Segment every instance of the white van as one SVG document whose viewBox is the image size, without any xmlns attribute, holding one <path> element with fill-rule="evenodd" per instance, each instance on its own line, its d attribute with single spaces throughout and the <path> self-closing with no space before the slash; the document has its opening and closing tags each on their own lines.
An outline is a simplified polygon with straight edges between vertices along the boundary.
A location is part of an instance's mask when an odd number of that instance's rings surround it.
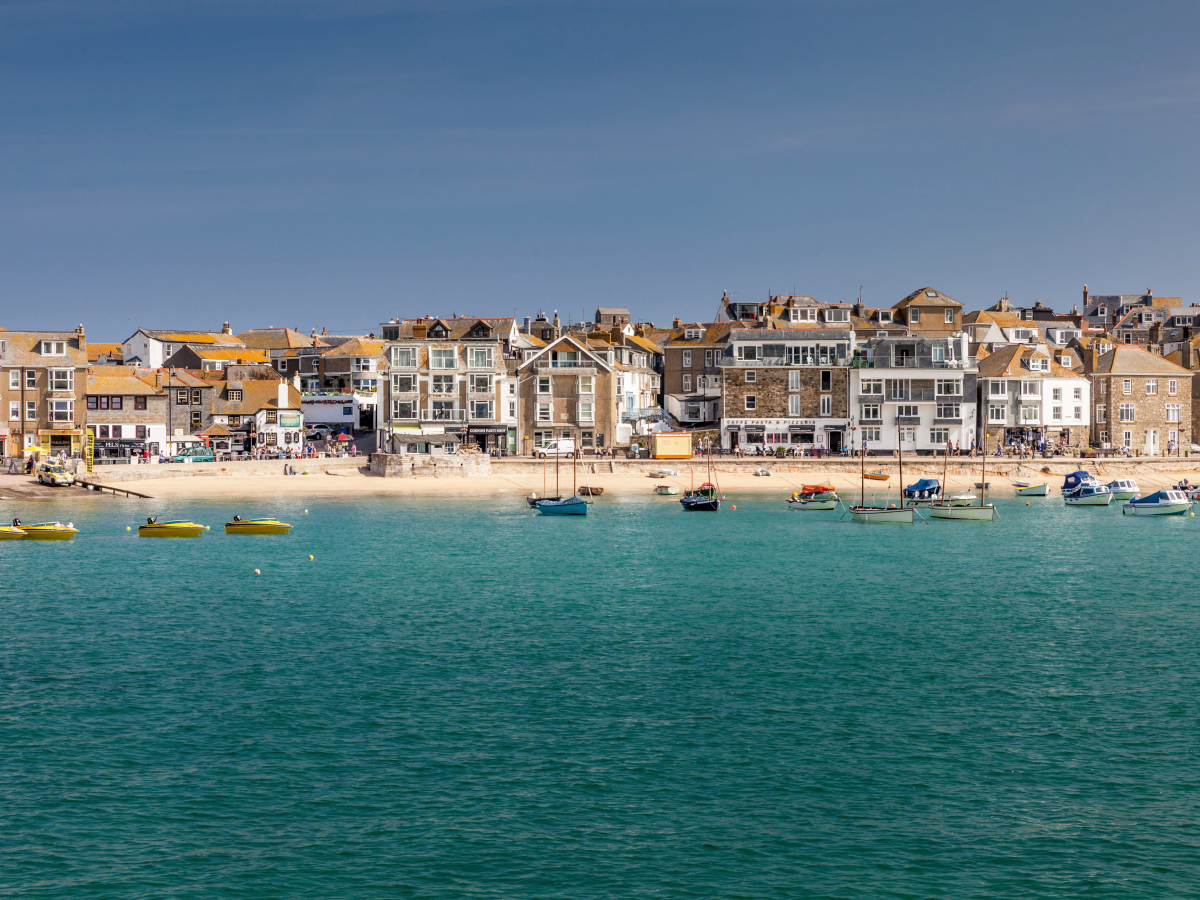
<svg viewBox="0 0 1200 900">
<path fill-rule="evenodd" d="M 536 448 L 536 454 L 538 459 L 561 457 L 571 458 L 575 453 L 575 441 L 572 439 L 557 439 L 549 442 L 539 448 Z"/>
</svg>

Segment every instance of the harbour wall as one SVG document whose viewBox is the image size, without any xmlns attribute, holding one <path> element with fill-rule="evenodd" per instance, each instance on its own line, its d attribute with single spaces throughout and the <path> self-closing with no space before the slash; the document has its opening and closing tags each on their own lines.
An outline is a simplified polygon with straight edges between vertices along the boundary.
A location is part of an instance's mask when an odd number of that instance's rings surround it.
<svg viewBox="0 0 1200 900">
<path fill-rule="evenodd" d="M 308 472 L 314 474 L 359 475 L 359 469 L 367 465 L 367 458 L 355 457 L 283 461 L 279 460 L 265 461 L 253 460 L 201 463 L 171 463 L 144 465 L 108 465 L 95 467 L 91 476 L 86 475 L 81 465 L 77 476 L 102 484 L 123 483 L 165 478 L 204 477 L 273 476 L 284 474 L 284 465 L 292 465 L 297 472 Z"/>
</svg>

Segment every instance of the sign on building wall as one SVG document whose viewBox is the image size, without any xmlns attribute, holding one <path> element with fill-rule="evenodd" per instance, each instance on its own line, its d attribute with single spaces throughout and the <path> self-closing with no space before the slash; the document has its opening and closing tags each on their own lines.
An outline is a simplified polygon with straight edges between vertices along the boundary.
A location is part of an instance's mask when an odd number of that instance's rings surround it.
<svg viewBox="0 0 1200 900">
<path fill-rule="evenodd" d="M 300 423 L 300 414 L 296 413 L 287 413 L 281 412 L 278 417 L 279 425 L 283 427 L 299 427 Z"/>
</svg>

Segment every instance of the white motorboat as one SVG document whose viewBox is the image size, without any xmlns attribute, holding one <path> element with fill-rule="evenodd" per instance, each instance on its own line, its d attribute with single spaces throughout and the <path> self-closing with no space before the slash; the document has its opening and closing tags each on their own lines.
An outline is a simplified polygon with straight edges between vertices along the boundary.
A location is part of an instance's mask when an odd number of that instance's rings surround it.
<svg viewBox="0 0 1200 900">
<path fill-rule="evenodd" d="M 1172 489 L 1164 489 L 1156 492 L 1146 497 L 1133 499 L 1123 505 L 1122 512 L 1126 515 L 1180 515 L 1188 513 L 1191 509 L 1193 503 L 1183 491 Z"/>
<path fill-rule="evenodd" d="M 1109 482 L 1107 486 L 1112 493 L 1114 501 L 1128 501 L 1140 495 L 1140 490 L 1136 482 L 1131 479 L 1125 478 L 1119 478 Z"/>
<path fill-rule="evenodd" d="M 1062 490 L 1062 496 L 1066 505 L 1077 506 L 1108 506 L 1114 497 L 1108 486 L 1100 482 L 1087 472 L 1080 470 L 1066 477 Z"/>
<path fill-rule="evenodd" d="M 1033 485 L 1027 483 L 1023 485 L 1017 483 L 1016 492 L 1017 496 L 1031 497 L 1043 497 L 1048 496 L 1049 488 L 1046 483 Z"/>
</svg>

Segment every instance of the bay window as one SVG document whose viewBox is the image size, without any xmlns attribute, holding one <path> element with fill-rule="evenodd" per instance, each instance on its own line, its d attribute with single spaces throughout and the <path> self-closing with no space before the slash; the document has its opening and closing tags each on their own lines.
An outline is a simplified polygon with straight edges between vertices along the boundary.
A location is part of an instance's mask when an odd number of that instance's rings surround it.
<svg viewBox="0 0 1200 900">
<path fill-rule="evenodd" d="M 450 369 L 457 368 L 457 355 L 454 348 L 432 348 L 430 351 L 430 367 L 436 369 Z"/>
</svg>

